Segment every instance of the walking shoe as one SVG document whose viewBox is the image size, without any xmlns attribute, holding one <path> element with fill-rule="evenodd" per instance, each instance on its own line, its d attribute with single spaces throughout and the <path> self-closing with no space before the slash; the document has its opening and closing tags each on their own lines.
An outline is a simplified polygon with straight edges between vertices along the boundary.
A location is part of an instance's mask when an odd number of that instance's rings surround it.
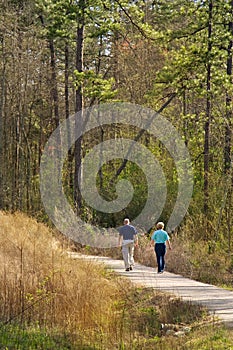
<svg viewBox="0 0 233 350">
<path fill-rule="evenodd" d="M 129 271 L 130 269 L 131 268 L 126 268 L 125 271 Z"/>
<path fill-rule="evenodd" d="M 129 268 L 131 270 L 133 270 L 133 268 L 131 264 Z"/>
</svg>

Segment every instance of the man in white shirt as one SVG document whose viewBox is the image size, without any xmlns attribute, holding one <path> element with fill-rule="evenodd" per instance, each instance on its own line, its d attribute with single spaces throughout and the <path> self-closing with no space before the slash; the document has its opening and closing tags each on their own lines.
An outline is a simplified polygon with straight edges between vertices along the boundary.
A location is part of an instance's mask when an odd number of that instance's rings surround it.
<svg viewBox="0 0 233 350">
<path fill-rule="evenodd" d="M 134 261 L 134 246 L 138 246 L 138 237 L 136 228 L 132 225 L 130 225 L 130 221 L 127 217 L 124 220 L 124 226 L 122 226 L 118 229 L 119 233 L 119 235 L 118 246 L 121 247 L 122 245 L 122 253 L 126 271 L 129 271 L 133 269 Z"/>
</svg>

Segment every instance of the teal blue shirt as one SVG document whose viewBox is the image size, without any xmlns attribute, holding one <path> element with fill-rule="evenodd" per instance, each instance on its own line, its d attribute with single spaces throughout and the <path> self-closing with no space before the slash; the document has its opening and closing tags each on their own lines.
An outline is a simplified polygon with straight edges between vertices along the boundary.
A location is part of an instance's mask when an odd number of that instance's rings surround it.
<svg viewBox="0 0 233 350">
<path fill-rule="evenodd" d="M 154 240 L 156 244 L 157 243 L 164 243 L 170 239 L 170 238 L 167 232 L 161 229 L 160 230 L 156 230 L 152 235 L 151 240 Z"/>
</svg>

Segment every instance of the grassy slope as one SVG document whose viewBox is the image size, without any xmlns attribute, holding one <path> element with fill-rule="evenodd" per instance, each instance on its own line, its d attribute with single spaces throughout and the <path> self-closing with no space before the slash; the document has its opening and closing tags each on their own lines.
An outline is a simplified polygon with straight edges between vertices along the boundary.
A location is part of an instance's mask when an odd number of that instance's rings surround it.
<svg viewBox="0 0 233 350">
<path fill-rule="evenodd" d="M 210 324 L 205 312 L 199 308 L 182 302 L 168 295 L 145 289 L 136 289 L 127 282 L 91 262 L 71 260 L 66 253 L 68 242 L 56 239 L 53 232 L 45 226 L 20 213 L 12 215 L 0 212 L 1 227 L 0 234 L 0 313 L 1 317 L 0 332 L 0 349 L 142 349 L 177 349 L 231 349 L 233 342 L 231 332 Z M 168 324 L 163 329 L 160 324 Z M 179 338 L 177 331 L 183 332 Z"/>
</svg>

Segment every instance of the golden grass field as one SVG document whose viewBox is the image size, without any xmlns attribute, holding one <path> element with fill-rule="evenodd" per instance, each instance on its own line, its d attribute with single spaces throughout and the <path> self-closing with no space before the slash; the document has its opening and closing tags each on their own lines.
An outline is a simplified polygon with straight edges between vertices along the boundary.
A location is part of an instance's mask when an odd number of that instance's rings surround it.
<svg viewBox="0 0 233 350">
<path fill-rule="evenodd" d="M 137 288 L 105 268 L 92 262 L 78 259 L 72 259 L 67 252 L 74 247 L 72 243 L 63 238 L 53 230 L 22 213 L 11 214 L 0 212 L 0 322 L 0 349 L 101 349 L 105 350 L 110 349 L 157 349 L 207 349 L 217 349 L 233 349 L 231 333 L 213 324 L 204 309 L 184 303 L 180 300 L 165 294 L 150 290 Z M 66 339 L 69 345 L 61 345 L 61 340 L 53 340 L 57 345 L 49 345 L 44 340 L 38 345 L 28 345 L 23 345 L 23 336 L 20 331 L 30 329 L 43 331 L 43 339 L 47 338 L 48 334 L 58 334 Z M 162 328 L 162 324 L 170 324 L 177 330 L 187 325 L 190 334 L 184 334 L 181 338 L 177 337 L 171 332 L 167 336 Z M 9 346 L 15 335 L 15 326 L 19 331 L 16 345 Z M 220 343 L 224 338 L 225 348 Z M 143 255 L 141 250 L 138 255 Z"/>
</svg>

